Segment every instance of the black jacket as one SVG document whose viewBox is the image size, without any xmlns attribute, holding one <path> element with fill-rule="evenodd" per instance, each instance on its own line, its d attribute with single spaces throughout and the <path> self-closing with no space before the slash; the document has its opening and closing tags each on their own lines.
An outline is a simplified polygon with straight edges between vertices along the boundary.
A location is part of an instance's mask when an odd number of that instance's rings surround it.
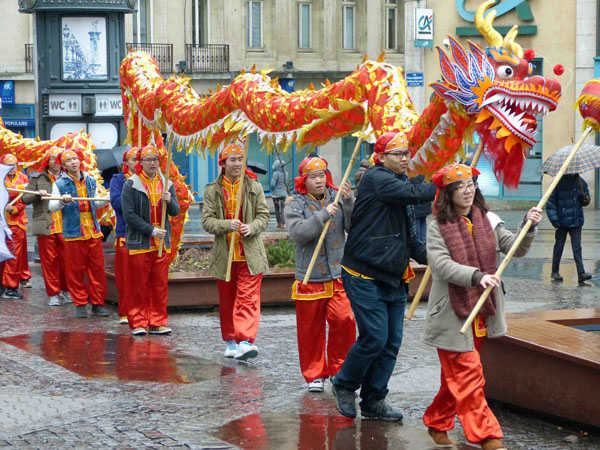
<svg viewBox="0 0 600 450">
<path fill-rule="evenodd" d="M 563 176 L 549 198 L 546 206 L 546 210 L 549 220 L 555 228 L 567 228 L 582 227 L 584 223 L 583 202 L 585 196 L 589 203 L 589 191 L 587 183 L 577 174 L 568 174 Z"/>
<path fill-rule="evenodd" d="M 138 176 L 135 175 L 125 181 L 123 188 L 121 199 L 121 203 L 123 214 L 126 224 L 126 247 L 131 250 L 150 249 L 151 242 L 151 238 L 154 227 L 151 222 L 150 200 Z M 169 180 L 169 191 L 171 195 L 171 200 L 167 205 L 167 215 L 173 217 L 179 214 L 179 204 L 173 184 Z M 167 231 L 164 241 L 166 248 L 170 250 L 170 224 L 167 218 L 165 227 Z M 163 177 L 163 186 L 165 181 Z"/>
<path fill-rule="evenodd" d="M 413 242 L 410 236 L 410 221 L 414 218 L 407 218 L 406 205 L 413 205 L 433 200 L 437 190 L 433 183 L 415 184 L 409 183 L 406 175 L 399 175 L 379 164 L 368 169 L 361 179 L 358 190 L 358 197 L 354 206 L 348 238 L 345 247 L 342 265 L 377 280 L 397 287 L 401 284 L 403 275 L 411 257 L 421 264 L 427 264 L 426 249 L 424 243 L 420 241 Z"/>
<path fill-rule="evenodd" d="M 432 213 L 432 202 L 424 202 L 414 206 L 414 212 L 416 218 L 425 218 Z M 421 184 L 425 182 L 425 175 L 418 175 L 409 179 L 411 183 L 416 184 Z"/>
</svg>

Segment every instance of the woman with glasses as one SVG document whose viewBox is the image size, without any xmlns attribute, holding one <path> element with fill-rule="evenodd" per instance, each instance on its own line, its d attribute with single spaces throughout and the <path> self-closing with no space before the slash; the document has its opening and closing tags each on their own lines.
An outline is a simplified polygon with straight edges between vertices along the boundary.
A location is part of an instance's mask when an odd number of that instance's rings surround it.
<svg viewBox="0 0 600 450">
<path fill-rule="evenodd" d="M 508 253 L 517 236 L 505 229 L 499 217 L 490 212 L 476 182 L 479 170 L 460 164 L 453 164 L 438 171 L 432 179 L 438 190 L 433 209 L 435 217 L 428 227 L 427 252 L 432 271 L 432 284 L 429 298 L 424 341 L 437 348 L 441 366 L 441 387 L 433 402 L 426 411 L 423 420 L 437 447 L 453 447 L 446 432 L 454 428 L 455 414 L 459 417 L 468 441 L 479 444 L 483 450 L 499 450 L 504 448 L 501 441 L 503 434 L 497 419 L 487 405 L 483 390 L 485 382 L 479 352 L 484 337 L 494 338 L 506 335 L 507 327 L 504 312 L 503 290 L 500 279 L 494 275 L 500 258 L 497 250 Z M 524 256 L 530 247 L 536 232 L 535 228 L 542 218 L 542 210 L 533 207 L 524 218 L 520 228 L 530 218 L 533 223 L 514 256 Z M 458 333 L 482 293 L 489 285 L 494 287 L 487 301 L 465 335 Z"/>
</svg>

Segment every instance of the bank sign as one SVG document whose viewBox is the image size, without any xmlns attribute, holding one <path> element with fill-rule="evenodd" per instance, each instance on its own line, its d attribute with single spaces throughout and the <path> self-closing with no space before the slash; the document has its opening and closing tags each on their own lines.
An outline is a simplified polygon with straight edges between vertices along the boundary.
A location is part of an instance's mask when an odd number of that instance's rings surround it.
<svg viewBox="0 0 600 450">
<path fill-rule="evenodd" d="M 496 11 L 496 18 L 514 10 L 521 21 L 526 22 L 534 22 L 534 17 L 528 0 L 502 0 L 494 7 L 487 11 L 488 15 L 492 9 Z M 456 8 L 461 18 L 468 22 L 474 23 L 475 11 L 470 11 L 466 9 L 465 4 L 467 0 L 456 0 Z M 479 31 L 473 26 L 467 27 L 456 27 L 456 34 L 459 36 L 480 36 Z M 533 35 L 537 34 L 537 26 L 533 24 L 524 25 L 519 23 L 519 35 Z M 500 33 L 504 35 L 510 30 L 511 26 L 493 26 Z"/>
</svg>

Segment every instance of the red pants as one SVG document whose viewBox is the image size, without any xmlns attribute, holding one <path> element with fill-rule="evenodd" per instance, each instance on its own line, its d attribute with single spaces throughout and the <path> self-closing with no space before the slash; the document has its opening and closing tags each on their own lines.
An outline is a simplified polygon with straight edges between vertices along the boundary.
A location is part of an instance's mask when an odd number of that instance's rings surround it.
<svg viewBox="0 0 600 450">
<path fill-rule="evenodd" d="M 76 306 L 85 305 L 89 302 L 96 305 L 104 305 L 107 291 L 102 242 L 102 238 L 92 238 L 85 240 L 65 241 L 64 252 L 65 268 L 68 288 L 72 299 Z M 87 274 L 88 284 L 86 285 L 84 278 Z"/>
<path fill-rule="evenodd" d="M 57 234 L 39 236 L 37 237 L 39 253 L 47 296 L 59 295 L 61 291 L 68 291 L 65 274 L 64 261 L 64 241 L 62 233 L 55 233 Z"/>
<path fill-rule="evenodd" d="M 495 416 L 488 406 L 484 393 L 485 381 L 479 354 L 482 338 L 475 337 L 475 350 L 470 352 L 454 352 L 438 349 L 438 353 L 441 365 L 441 387 L 433 402 L 425 412 L 423 420 L 425 425 L 439 431 L 448 431 L 454 427 L 454 418 L 457 413 L 467 440 L 474 443 L 479 443 L 488 438 L 502 439 L 503 433 Z"/>
<path fill-rule="evenodd" d="M 163 252 L 162 257 L 158 259 L 158 250 L 134 255 L 128 255 L 126 276 L 129 282 L 125 286 L 125 297 L 128 298 L 127 305 L 127 315 L 130 328 L 154 326 L 165 326 L 168 322 L 167 308 L 168 296 L 168 272 L 170 253 Z"/>
<path fill-rule="evenodd" d="M 126 289 L 127 281 L 127 267 L 129 255 L 128 249 L 126 248 L 124 239 L 118 237 L 115 248 L 115 280 L 118 292 L 118 312 L 119 316 L 127 316 L 127 294 Z"/>
<path fill-rule="evenodd" d="M 7 238 L 7 246 L 15 258 L 0 263 L 0 269 L 2 272 L 2 285 L 7 288 L 18 288 L 20 284 L 21 280 L 27 280 L 31 278 L 31 274 L 28 263 L 27 254 L 27 241 L 26 230 L 14 225 L 9 225 L 12 232 L 12 240 Z"/>
<path fill-rule="evenodd" d="M 300 365 L 302 373 L 308 383 L 318 378 L 325 378 L 337 374 L 342 365 L 349 350 L 356 340 L 356 325 L 349 301 L 344 291 L 335 291 L 332 297 L 314 300 L 296 300 L 297 333 Z M 329 326 L 329 332 L 326 340 L 326 322 Z"/>
<path fill-rule="evenodd" d="M 254 342 L 258 331 L 260 318 L 260 291 L 263 274 L 251 275 L 246 262 L 232 262 L 230 283 L 218 279 L 220 322 L 223 341 L 235 340 L 237 342 L 245 341 Z"/>
</svg>

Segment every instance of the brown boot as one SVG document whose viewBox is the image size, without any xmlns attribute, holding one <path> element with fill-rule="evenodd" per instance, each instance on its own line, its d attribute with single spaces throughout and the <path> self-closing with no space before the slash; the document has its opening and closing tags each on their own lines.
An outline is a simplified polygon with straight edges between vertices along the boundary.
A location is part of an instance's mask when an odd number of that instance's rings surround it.
<svg viewBox="0 0 600 450">
<path fill-rule="evenodd" d="M 499 439 L 488 438 L 481 442 L 481 446 L 482 450 L 507 450 Z"/>
<path fill-rule="evenodd" d="M 428 432 L 434 443 L 435 447 L 440 448 L 450 448 L 453 446 L 453 442 L 449 439 L 446 431 L 439 431 L 429 427 Z"/>
</svg>

